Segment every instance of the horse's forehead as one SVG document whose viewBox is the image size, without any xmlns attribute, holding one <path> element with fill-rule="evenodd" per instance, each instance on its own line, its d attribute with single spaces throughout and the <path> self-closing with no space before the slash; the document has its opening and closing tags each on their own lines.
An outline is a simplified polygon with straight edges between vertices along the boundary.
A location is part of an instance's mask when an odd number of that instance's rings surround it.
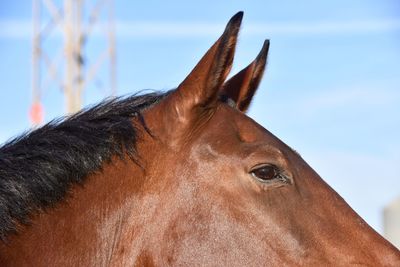
<svg viewBox="0 0 400 267">
<path fill-rule="evenodd" d="M 255 121 L 243 113 L 227 105 L 221 105 L 213 118 L 212 127 L 211 131 L 218 131 L 222 136 L 234 138 L 242 142 L 246 143 L 267 142 L 272 142 L 275 138 L 271 133 Z M 214 135 L 217 140 L 219 137 L 218 135 Z"/>
</svg>

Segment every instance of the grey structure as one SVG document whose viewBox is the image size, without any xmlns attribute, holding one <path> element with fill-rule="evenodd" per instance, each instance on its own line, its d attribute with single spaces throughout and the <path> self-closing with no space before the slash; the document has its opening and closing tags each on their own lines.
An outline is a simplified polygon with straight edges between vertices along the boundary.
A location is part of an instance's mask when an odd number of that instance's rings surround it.
<svg viewBox="0 0 400 267">
<path fill-rule="evenodd" d="M 384 223 L 384 236 L 393 244 L 398 248 L 400 249 L 400 197 L 399 197 L 387 205 L 384 209 L 383 219 Z"/>
</svg>

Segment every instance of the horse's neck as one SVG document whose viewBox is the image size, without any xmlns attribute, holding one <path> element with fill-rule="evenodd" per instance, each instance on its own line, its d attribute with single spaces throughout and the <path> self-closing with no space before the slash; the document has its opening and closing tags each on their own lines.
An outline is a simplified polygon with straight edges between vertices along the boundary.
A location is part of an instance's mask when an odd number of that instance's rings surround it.
<svg viewBox="0 0 400 267">
<path fill-rule="evenodd" d="M 47 211 L 34 215 L 30 226 L 23 227 L 17 235 L 11 235 L 7 245 L 0 244 L 0 264 L 7 266 L 7 262 L 13 265 L 28 264 L 32 266 L 73 265 L 89 266 L 93 265 L 102 266 L 114 261 L 116 251 L 122 249 L 120 245 L 121 233 L 128 234 L 127 230 L 130 216 L 133 216 L 132 205 L 138 205 L 134 199 L 143 179 L 143 172 L 139 166 L 127 159 L 123 161 L 114 161 L 112 165 L 106 165 L 101 173 L 88 177 L 83 186 L 74 185 L 69 196 L 63 201 Z"/>
</svg>

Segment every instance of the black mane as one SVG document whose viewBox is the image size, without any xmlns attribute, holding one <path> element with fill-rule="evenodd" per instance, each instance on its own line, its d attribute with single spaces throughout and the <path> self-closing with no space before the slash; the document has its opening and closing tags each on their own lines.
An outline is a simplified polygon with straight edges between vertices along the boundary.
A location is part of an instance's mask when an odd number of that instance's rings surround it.
<svg viewBox="0 0 400 267">
<path fill-rule="evenodd" d="M 112 157 L 116 155 L 122 157 L 126 154 L 136 162 L 137 158 L 136 143 L 139 136 L 138 130 L 132 122 L 132 118 L 138 118 L 141 124 L 145 126 L 141 116 L 141 111 L 156 103 L 166 95 L 165 93 L 151 93 L 151 94 L 106 100 L 97 105 L 71 116 L 54 120 L 40 128 L 26 133 L 4 144 L 0 149 L 0 239 L 4 239 L 9 232 L 16 232 L 18 223 L 25 224 L 29 222 L 29 215 L 34 212 L 48 208 L 64 198 L 71 185 L 75 183 L 82 184 L 87 176 L 101 170 L 103 163 L 110 162 Z"/>
</svg>

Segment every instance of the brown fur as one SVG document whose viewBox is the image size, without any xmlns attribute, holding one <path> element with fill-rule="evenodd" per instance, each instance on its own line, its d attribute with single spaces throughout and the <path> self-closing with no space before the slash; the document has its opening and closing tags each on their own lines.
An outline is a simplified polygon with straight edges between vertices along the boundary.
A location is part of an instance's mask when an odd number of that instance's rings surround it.
<svg viewBox="0 0 400 267">
<path fill-rule="evenodd" d="M 152 135 L 144 134 L 137 144 L 142 168 L 132 162 L 114 158 L 110 164 L 105 165 L 102 172 L 89 176 L 83 186 L 74 186 L 71 196 L 55 208 L 32 218 L 34 225 L 24 228 L 19 234 L 10 238 L 9 243 L 0 245 L 1 266 L 352 266 L 400 266 L 400 252 L 373 230 L 302 159 L 280 140 L 243 113 L 218 100 L 218 95 L 232 60 L 228 60 L 229 64 L 216 64 L 214 60 L 222 60 L 209 51 L 179 88 L 159 103 L 144 112 L 143 117 Z M 282 183 L 276 179 L 264 184 L 251 175 L 252 168 L 261 164 L 277 165 L 284 175 L 290 178 L 291 183 Z M 232 46 L 218 42 L 211 50 L 222 50 L 221 55 L 231 54 Z M 220 39 L 236 40 L 237 33 L 227 30 Z M 236 90 L 248 90 L 248 86 L 237 86 Z M 210 87 L 209 80 L 219 81 Z M 218 70 L 213 70 L 211 66 L 218 66 Z"/>
</svg>

